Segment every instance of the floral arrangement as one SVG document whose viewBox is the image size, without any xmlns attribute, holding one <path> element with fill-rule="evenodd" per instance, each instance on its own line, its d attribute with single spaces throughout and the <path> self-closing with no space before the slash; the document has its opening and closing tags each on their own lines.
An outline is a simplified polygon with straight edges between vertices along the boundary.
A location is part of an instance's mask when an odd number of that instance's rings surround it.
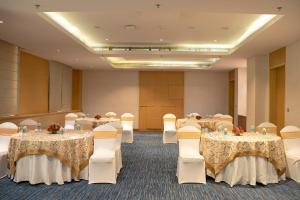
<svg viewBox="0 0 300 200">
<path fill-rule="evenodd" d="M 239 136 L 243 134 L 244 132 L 243 128 L 240 126 L 234 126 L 232 131 L 235 135 Z"/>
<path fill-rule="evenodd" d="M 49 129 L 47 129 L 50 133 L 55 134 L 60 130 L 60 125 L 56 124 L 52 124 L 47 128 Z"/>
<path fill-rule="evenodd" d="M 203 118 L 199 115 L 198 114 L 195 118 L 198 120 L 202 119 Z"/>
<path fill-rule="evenodd" d="M 102 117 L 98 114 L 93 117 L 98 120 Z"/>
</svg>

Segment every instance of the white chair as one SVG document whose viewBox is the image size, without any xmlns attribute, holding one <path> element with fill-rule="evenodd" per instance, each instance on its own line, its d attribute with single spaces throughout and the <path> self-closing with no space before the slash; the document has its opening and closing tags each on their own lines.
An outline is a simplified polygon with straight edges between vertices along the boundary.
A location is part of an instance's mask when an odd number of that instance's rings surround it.
<svg viewBox="0 0 300 200">
<path fill-rule="evenodd" d="M 169 143 L 177 143 L 176 126 L 176 116 L 173 114 L 168 113 L 170 114 L 165 114 L 163 117 L 164 128 L 163 135 L 163 142 L 164 144 Z"/>
<path fill-rule="evenodd" d="M 35 130 L 37 126 L 38 123 L 34 120 L 30 119 L 26 119 L 19 123 L 19 126 L 22 127 L 26 126 L 28 130 Z"/>
<path fill-rule="evenodd" d="M 86 116 L 86 114 L 82 112 L 78 112 L 75 114 L 79 117 L 77 118 L 85 118 Z"/>
<path fill-rule="evenodd" d="M 124 113 L 121 117 L 123 131 L 122 138 L 122 142 L 125 143 L 132 143 L 133 141 L 133 125 L 134 115 L 130 113 Z"/>
<path fill-rule="evenodd" d="M 285 126 L 280 132 L 281 136 L 283 139 L 285 150 L 287 162 L 287 177 L 289 177 L 294 180 L 298 182 L 300 182 L 300 128 L 299 128 L 295 126 Z"/>
<path fill-rule="evenodd" d="M 75 113 L 67 113 L 69 114 L 65 115 L 65 129 L 68 130 L 73 130 L 74 128 L 75 122 L 78 117 Z"/>
<path fill-rule="evenodd" d="M 80 130 L 89 131 L 91 131 L 93 128 L 93 122 L 89 120 L 83 119 L 77 119 L 76 121 L 76 125 L 77 123 L 80 127 Z"/>
<path fill-rule="evenodd" d="M 256 131 L 261 133 L 262 131 L 263 133 L 263 129 L 266 129 L 266 132 L 269 133 L 277 135 L 277 126 L 272 123 L 268 122 L 264 122 L 259 125 L 257 127 Z"/>
<path fill-rule="evenodd" d="M 118 115 L 114 112 L 108 112 L 104 115 L 108 118 L 116 118 L 117 116 Z"/>
<path fill-rule="evenodd" d="M 117 129 L 117 137 L 116 154 L 116 165 L 117 173 L 119 173 L 122 167 L 122 154 L 121 150 L 122 134 L 123 130 L 122 125 L 120 121 L 113 121 L 115 122 L 110 122 L 106 124 L 109 125 Z"/>
<path fill-rule="evenodd" d="M 17 133 L 18 129 L 18 127 L 14 124 L 9 122 L 5 122 L 5 123 L 0 124 L 0 178 L 1 178 L 7 175 L 7 156 L 10 139 L 11 135 Z"/>
<path fill-rule="evenodd" d="M 225 127 L 228 131 L 232 131 L 233 130 L 233 126 L 232 122 L 226 121 L 218 121 L 216 124 L 216 129 L 219 130 L 222 128 L 224 128 L 225 130 Z"/>
<path fill-rule="evenodd" d="M 201 134 L 200 130 L 192 126 L 186 126 L 177 130 L 177 133 L 179 145 L 179 154 L 177 168 L 177 175 L 179 184 L 186 183 L 206 183 L 205 163 L 202 155 L 200 155 L 200 138 Z"/>
<path fill-rule="evenodd" d="M 96 183 L 109 183 L 116 184 L 117 173 L 116 170 L 116 150 L 115 152 L 116 147 L 117 129 L 109 125 L 100 125 L 94 129 L 94 153 L 91 157 L 89 163 L 89 184 Z"/>
</svg>

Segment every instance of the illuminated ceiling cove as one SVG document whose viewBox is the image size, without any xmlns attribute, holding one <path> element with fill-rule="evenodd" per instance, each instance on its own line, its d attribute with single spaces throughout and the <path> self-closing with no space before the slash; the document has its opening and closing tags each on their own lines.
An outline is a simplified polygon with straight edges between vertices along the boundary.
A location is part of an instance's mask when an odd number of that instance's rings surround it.
<svg viewBox="0 0 300 200">
<path fill-rule="evenodd" d="M 106 20 L 97 13 L 67 12 L 45 12 L 40 15 L 92 52 L 98 54 L 114 68 L 167 68 L 208 69 L 222 57 L 231 54 L 261 30 L 278 20 L 281 16 L 268 14 L 225 14 L 203 13 L 193 17 L 198 19 L 194 24 L 196 25 L 186 27 L 187 19 L 178 20 L 178 23 L 174 23 L 171 18 L 166 17 L 163 21 L 164 25 L 157 26 L 157 21 L 148 21 L 142 17 L 133 24 L 127 24 L 117 17 L 111 20 Z M 151 55 L 160 53 L 165 54 L 191 54 L 195 56 L 193 60 L 185 59 L 174 59 L 167 60 L 153 59 Z M 127 55 L 139 53 L 149 55 L 149 58 L 137 59 L 133 59 Z M 226 24 L 229 26 L 222 26 L 222 24 Z M 215 28 L 221 26 L 220 30 Z"/>
</svg>

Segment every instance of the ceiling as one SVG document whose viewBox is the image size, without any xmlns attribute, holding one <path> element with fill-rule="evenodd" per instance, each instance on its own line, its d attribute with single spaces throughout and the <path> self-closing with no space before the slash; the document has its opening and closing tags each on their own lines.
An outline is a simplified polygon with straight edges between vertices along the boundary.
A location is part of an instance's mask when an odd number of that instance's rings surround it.
<svg viewBox="0 0 300 200">
<path fill-rule="evenodd" d="M 78 0 L 51 1 L 35 0 L 20 1 L 14 0 L 0 0 L 0 18 L 4 23 L 0 24 L 0 39 L 13 43 L 27 51 L 45 58 L 58 61 L 79 69 L 113 69 L 111 60 L 106 57 L 114 57 L 129 64 L 137 60 L 143 69 L 151 69 L 151 65 L 147 67 L 142 61 L 157 61 L 172 63 L 178 61 L 180 66 L 175 69 L 185 69 L 185 62 L 201 62 L 214 58 L 216 62 L 212 63 L 212 70 L 228 70 L 239 67 L 246 67 L 246 58 L 258 55 L 262 55 L 292 43 L 300 39 L 300 0 L 251 0 L 247 1 L 233 0 L 228 1 L 218 0 L 203 1 L 195 0 L 130 0 L 126 1 L 106 0 L 91 0 L 87 2 Z M 253 34 L 226 55 L 215 53 L 152 51 L 120 51 L 94 52 L 88 46 L 83 44 L 71 34 L 67 32 L 61 27 L 43 16 L 42 12 L 57 12 L 80 30 L 82 34 L 95 44 L 100 44 L 106 46 L 140 46 L 149 47 L 153 46 L 168 47 L 189 44 L 197 45 L 202 44 L 209 44 L 213 45 L 230 44 L 242 35 L 253 22 L 262 15 L 271 14 L 281 16 Z M 172 69 L 171 65 L 163 63 L 159 69 Z M 133 29 L 127 25 L 134 25 Z M 36 5 L 40 5 L 37 9 Z"/>
</svg>

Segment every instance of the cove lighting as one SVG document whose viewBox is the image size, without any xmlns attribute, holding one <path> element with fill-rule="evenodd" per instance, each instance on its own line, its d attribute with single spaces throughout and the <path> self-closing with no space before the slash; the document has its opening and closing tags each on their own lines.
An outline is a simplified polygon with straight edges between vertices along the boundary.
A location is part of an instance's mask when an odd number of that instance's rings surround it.
<svg viewBox="0 0 300 200">
<path fill-rule="evenodd" d="M 260 15 L 257 19 L 253 21 L 243 34 L 241 35 L 231 43 L 225 44 L 218 44 L 214 43 L 210 44 L 183 44 L 168 46 L 163 44 L 156 47 L 151 46 L 139 45 L 136 46 L 132 45 L 124 45 L 120 46 L 114 45 L 106 45 L 99 43 L 93 41 L 77 27 L 60 14 L 62 13 L 54 12 L 44 12 L 44 15 L 49 19 L 54 22 L 74 37 L 80 41 L 90 50 L 95 53 L 99 53 L 109 51 L 167 51 L 174 52 L 172 51 L 181 52 L 192 52 L 209 53 L 222 55 L 226 55 L 231 53 L 247 39 L 256 32 L 265 26 L 272 21 L 279 18 L 280 16 L 268 14 Z"/>
<path fill-rule="evenodd" d="M 175 68 L 196 69 L 206 69 L 210 68 L 212 64 L 216 62 L 220 58 L 209 58 L 205 60 L 201 61 L 182 61 L 154 60 L 127 60 L 121 57 L 108 57 L 106 58 L 113 67 L 118 68 L 154 68 L 152 69 L 164 68 L 168 67 L 171 68 Z"/>
</svg>

